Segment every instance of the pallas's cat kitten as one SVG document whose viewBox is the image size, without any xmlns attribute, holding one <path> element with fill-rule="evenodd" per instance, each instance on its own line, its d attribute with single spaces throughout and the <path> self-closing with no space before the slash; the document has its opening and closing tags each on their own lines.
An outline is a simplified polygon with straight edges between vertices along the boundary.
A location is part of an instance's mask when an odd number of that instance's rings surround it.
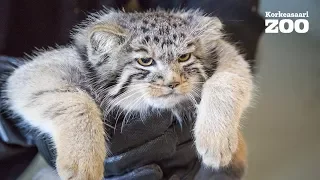
<svg viewBox="0 0 320 180">
<path fill-rule="evenodd" d="M 13 111 L 24 119 L 27 124 L 51 136 L 56 148 L 57 156 L 56 165 L 59 176 L 63 179 L 89 179 L 100 180 L 103 176 L 103 162 L 107 154 L 108 143 L 105 139 L 104 122 L 107 115 L 114 108 L 119 108 L 126 112 L 138 112 L 142 114 L 155 110 L 167 110 L 178 111 L 183 103 L 192 103 L 197 107 L 195 124 L 193 132 L 196 149 L 203 163 L 208 167 L 217 168 L 228 165 L 241 147 L 241 135 L 239 131 L 239 120 L 243 112 L 249 104 L 252 91 L 252 77 L 248 63 L 243 58 L 234 47 L 223 39 L 221 22 L 216 17 L 208 17 L 197 11 L 174 11 L 168 12 L 160 10 L 151 11 L 144 13 L 126 13 L 112 10 L 92 15 L 84 23 L 77 27 L 73 34 L 73 44 L 39 53 L 28 62 L 16 69 L 7 81 L 6 94 L 9 106 Z"/>
</svg>

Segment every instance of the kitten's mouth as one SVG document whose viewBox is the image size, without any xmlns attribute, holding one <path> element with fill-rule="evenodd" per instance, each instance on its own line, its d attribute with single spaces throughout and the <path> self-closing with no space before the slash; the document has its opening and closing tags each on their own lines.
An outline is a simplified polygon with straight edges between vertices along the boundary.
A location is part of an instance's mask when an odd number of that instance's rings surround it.
<svg viewBox="0 0 320 180">
<path fill-rule="evenodd" d="M 188 92 L 185 91 L 189 89 L 185 89 L 182 85 L 181 87 L 173 89 L 166 88 L 160 87 L 155 87 L 151 88 L 149 92 L 151 96 L 152 97 L 158 99 L 164 99 L 182 97 Z"/>
<path fill-rule="evenodd" d="M 186 97 L 184 93 L 179 91 L 180 90 L 173 89 L 169 90 L 157 89 L 160 91 L 150 91 L 154 94 L 151 94 L 150 98 L 148 98 L 148 102 L 154 107 L 161 108 L 170 108 L 183 101 L 187 98 Z"/>
<path fill-rule="evenodd" d="M 164 94 L 157 96 L 157 98 L 163 99 L 178 98 L 185 96 L 184 95 L 178 92 L 172 91 L 172 92 Z"/>
<path fill-rule="evenodd" d="M 172 92 L 158 96 L 160 98 L 166 98 L 178 95 L 176 92 L 175 94 L 172 90 Z"/>
</svg>

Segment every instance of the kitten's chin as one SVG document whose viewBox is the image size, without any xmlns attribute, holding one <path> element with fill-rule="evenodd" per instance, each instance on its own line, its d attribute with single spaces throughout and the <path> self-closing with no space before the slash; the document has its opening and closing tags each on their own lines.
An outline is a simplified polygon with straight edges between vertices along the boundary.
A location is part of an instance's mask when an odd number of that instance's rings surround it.
<svg viewBox="0 0 320 180">
<path fill-rule="evenodd" d="M 156 108 L 163 109 L 169 109 L 174 107 L 178 104 L 188 99 L 185 96 L 181 95 L 171 94 L 173 95 L 169 95 L 163 96 L 150 98 L 146 99 L 149 106 Z"/>
</svg>

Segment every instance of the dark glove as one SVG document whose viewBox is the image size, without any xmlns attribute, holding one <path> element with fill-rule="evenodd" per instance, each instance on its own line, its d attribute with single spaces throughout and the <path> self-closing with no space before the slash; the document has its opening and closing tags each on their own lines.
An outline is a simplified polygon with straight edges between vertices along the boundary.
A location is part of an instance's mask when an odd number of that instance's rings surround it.
<svg viewBox="0 0 320 180">
<path fill-rule="evenodd" d="M 110 147 L 113 157 L 109 157 L 105 162 L 105 177 L 108 179 L 115 175 L 120 175 L 127 171 L 130 178 L 128 179 L 146 179 L 164 179 L 168 179 L 173 176 L 182 177 L 187 177 L 190 172 L 193 176 L 198 169 L 200 164 L 197 158 L 191 137 L 191 119 L 185 119 L 181 126 L 177 122 L 171 113 L 163 111 L 161 114 L 154 114 L 149 116 L 143 120 L 133 119 L 123 127 L 123 133 L 120 128 L 114 133 L 112 133 L 111 138 Z M 130 173 L 132 171 L 136 172 L 137 169 L 139 173 Z M 140 173 L 144 177 L 138 177 Z M 119 122 L 117 126 L 121 125 Z"/>
<path fill-rule="evenodd" d="M 215 170 L 205 167 L 201 165 L 201 160 L 199 160 L 193 143 L 192 134 L 193 125 L 195 120 L 195 108 L 191 105 L 185 104 L 184 111 L 181 115 L 183 121 L 180 125 L 175 117 L 170 111 L 163 111 L 158 114 L 149 115 L 146 119 L 134 119 L 135 115 L 123 128 L 122 133 L 120 128 L 123 123 L 118 121 L 115 132 L 109 127 L 110 142 L 109 144 L 112 155 L 105 160 L 105 180 L 125 180 L 129 179 L 138 180 L 159 180 L 163 179 L 170 180 L 176 180 L 180 179 L 189 180 L 193 179 L 198 180 L 239 180 L 243 175 L 244 171 L 243 167 L 232 166 Z M 117 120 L 111 115 L 108 122 L 112 124 Z M 124 119 L 120 115 L 119 120 Z"/>
</svg>

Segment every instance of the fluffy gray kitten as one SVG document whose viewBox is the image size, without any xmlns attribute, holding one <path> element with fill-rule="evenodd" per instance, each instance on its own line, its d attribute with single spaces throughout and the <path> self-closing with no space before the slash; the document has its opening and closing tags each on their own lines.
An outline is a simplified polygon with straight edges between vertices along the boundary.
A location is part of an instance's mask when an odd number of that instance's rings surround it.
<svg viewBox="0 0 320 180">
<path fill-rule="evenodd" d="M 87 179 L 103 179 L 103 162 L 108 150 L 105 140 L 104 121 L 113 108 L 119 108 L 126 112 L 137 112 L 144 114 L 149 111 L 167 109 L 175 112 L 182 108 L 181 104 L 192 102 L 197 108 L 197 116 L 194 128 L 194 134 L 195 146 L 204 164 L 213 168 L 219 168 L 227 165 L 236 158 L 241 159 L 244 154 L 239 131 L 239 120 L 243 112 L 249 104 L 253 87 L 252 78 L 248 64 L 233 46 L 223 39 L 222 24 L 217 18 L 206 16 L 198 11 L 174 11 L 168 12 L 159 10 L 142 13 L 126 13 L 118 11 L 107 11 L 95 14 L 77 28 L 73 35 L 74 43 L 68 46 L 41 52 L 30 61 L 21 66 L 9 77 L 6 90 L 9 105 L 12 110 L 24 119 L 26 123 L 51 136 L 58 152 L 56 164 L 59 175 L 63 180 L 70 179 L 82 180 Z M 198 104 L 197 99 L 202 99 Z"/>
</svg>

